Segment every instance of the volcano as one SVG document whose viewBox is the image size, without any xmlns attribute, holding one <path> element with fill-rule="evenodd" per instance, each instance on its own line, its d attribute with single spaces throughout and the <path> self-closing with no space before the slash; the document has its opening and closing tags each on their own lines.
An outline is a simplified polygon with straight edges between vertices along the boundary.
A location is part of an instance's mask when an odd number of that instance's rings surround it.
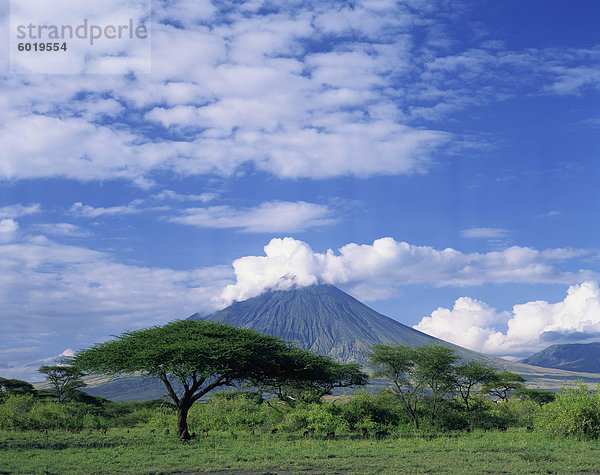
<svg viewBox="0 0 600 475">
<path fill-rule="evenodd" d="M 298 343 L 301 347 L 323 355 L 329 356 L 339 361 L 366 363 L 373 344 L 408 344 L 416 346 L 434 342 L 454 347 L 464 359 L 490 359 L 490 357 L 453 345 L 416 330 L 377 312 L 353 297 L 332 285 L 322 284 L 288 290 L 274 290 L 244 301 L 237 302 L 222 310 L 205 317 L 195 314 L 188 318 L 195 320 L 206 319 L 252 329 Z"/>
</svg>

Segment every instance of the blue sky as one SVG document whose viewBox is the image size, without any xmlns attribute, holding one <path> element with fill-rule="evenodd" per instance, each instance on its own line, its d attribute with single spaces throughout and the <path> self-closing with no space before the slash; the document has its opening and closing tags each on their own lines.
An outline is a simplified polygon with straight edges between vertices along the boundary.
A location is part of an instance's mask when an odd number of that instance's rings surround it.
<svg viewBox="0 0 600 475">
<path fill-rule="evenodd" d="M 79 74 L 12 74 L 4 50 L 0 95 L 0 291 L 4 337 L 0 345 L 0 376 L 36 380 L 38 366 L 129 329 L 159 324 L 197 312 L 207 313 L 269 289 L 330 282 L 401 322 L 456 343 L 495 355 L 519 358 L 557 342 L 595 340 L 600 329 L 599 251 L 600 49 L 600 5 L 595 1 L 464 1 L 263 2 L 153 1 L 151 16 L 151 75 L 114 67 L 99 52 Z M 9 9 L 3 0 L 2 30 L 8 32 Z M 121 57 L 137 53 L 132 46 Z"/>
</svg>

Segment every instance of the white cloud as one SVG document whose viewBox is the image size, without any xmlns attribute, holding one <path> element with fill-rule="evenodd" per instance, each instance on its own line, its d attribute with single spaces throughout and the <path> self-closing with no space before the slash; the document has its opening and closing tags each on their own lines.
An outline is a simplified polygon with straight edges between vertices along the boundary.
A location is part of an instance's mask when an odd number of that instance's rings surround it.
<svg viewBox="0 0 600 475">
<path fill-rule="evenodd" d="M 90 233 L 78 226 L 74 225 L 70 223 L 42 223 L 33 225 L 33 229 L 42 233 L 51 235 L 55 236 L 78 237 L 84 237 L 89 236 Z"/>
<path fill-rule="evenodd" d="M 505 238 L 511 232 L 508 230 L 500 228 L 495 228 L 483 227 L 481 228 L 471 228 L 460 231 L 462 236 L 468 238 L 498 239 Z"/>
<path fill-rule="evenodd" d="M 120 75 L 56 77 L 0 77 L 0 138 L 4 153 L 0 162 L 0 177 L 13 180 L 46 177 L 65 177 L 77 180 L 127 179 L 147 188 L 156 172 L 173 172 L 183 177 L 204 174 L 230 175 L 249 165 L 280 177 L 304 177 L 317 178 L 406 174 L 427 171 L 447 146 L 458 140 L 454 135 L 429 124 L 445 119 L 457 110 L 524 93 L 570 94 L 599 84 L 598 73 L 588 58 L 598 58 L 598 49 L 509 51 L 497 42 L 464 50 L 450 47 L 434 35 L 445 6 L 418 2 L 411 7 L 404 2 L 367 1 L 350 6 L 327 3 L 273 5 L 267 14 L 256 1 L 218 7 L 207 1 L 184 0 L 154 4 L 152 31 L 152 74 L 133 77 Z M 314 43 L 320 41 L 324 51 L 314 52 Z M 120 67 L 103 63 L 103 67 Z"/>
<path fill-rule="evenodd" d="M 79 118 L 58 118 L 39 115 L 31 115 L 10 120 L 0 128 L 0 140 L 3 144 L 3 159 L 0 163 L 0 176 L 10 179 L 21 179 L 59 176 L 84 180 L 100 179 L 105 177 L 134 179 L 140 178 L 157 163 L 149 156 L 143 156 L 137 144 L 140 139 L 131 133 L 106 126 L 96 125 Z"/>
<path fill-rule="evenodd" d="M 17 34 L 16 25 L 56 25 L 61 32 L 63 25 L 68 25 L 75 29 L 84 25 L 87 30 L 84 38 L 77 34 L 73 35 L 66 32 L 62 40 L 67 41 L 68 48 L 59 55 L 11 54 L 11 72 L 19 74 L 111 74 L 148 73 L 150 69 L 151 47 L 151 28 L 149 24 L 145 35 L 137 35 L 129 31 L 129 20 L 134 25 L 145 24 L 151 12 L 151 2 L 147 0 L 129 0 L 125 2 L 114 0 L 93 3 L 74 0 L 62 0 L 49 3 L 41 3 L 36 0 L 22 0 L 11 5 L 11 37 L 14 41 Z M 43 31 L 33 28 L 24 40 L 33 41 L 53 41 L 49 35 L 50 29 Z M 101 29 L 105 32 L 110 25 L 116 34 L 110 39 L 96 33 Z M 95 37 L 91 47 L 92 29 Z M 126 30 L 122 31 L 121 26 L 125 26 Z"/>
<path fill-rule="evenodd" d="M 135 77 L 72 77 L 66 85 L 56 77 L 38 79 L 5 78 L 0 100 L 4 120 L 0 120 L 0 138 L 7 153 L 0 166 L 0 176 L 9 179 L 64 177 L 80 180 L 127 179 L 148 187 L 150 174 L 157 170 L 171 170 L 183 176 L 212 173 L 227 176 L 246 163 L 278 176 L 319 178 L 347 175 L 368 176 L 412 173 L 427 170 L 433 154 L 452 137 L 441 131 L 415 127 L 402 120 L 403 114 L 385 92 L 410 65 L 409 47 L 401 29 L 409 29 L 411 13 L 382 2 L 341 11 L 334 5 L 278 7 L 279 11 L 263 15 L 247 5 L 236 5 L 222 12 L 208 2 L 161 3 L 154 9 L 152 75 Z M 345 30 L 334 27 L 352 19 L 353 27 L 371 35 L 395 29 L 384 43 L 347 42 Z M 313 55 L 305 42 L 326 33 L 332 46 L 326 51 Z M 158 126 L 179 137 L 160 138 L 162 134 L 146 133 Z M 372 112 L 395 108 L 384 117 Z"/>
<path fill-rule="evenodd" d="M 182 211 L 182 215 L 170 218 L 172 222 L 200 227 L 219 228 L 238 228 L 246 232 L 287 232 L 300 231 L 308 228 L 332 224 L 335 220 L 332 216 L 332 212 L 327 206 L 304 202 L 289 202 L 274 201 L 263 203 L 254 208 L 242 209 L 235 209 L 228 206 L 217 206 L 205 208 L 189 208 Z"/>
<path fill-rule="evenodd" d="M 15 236 L 19 228 L 18 223 L 12 219 L 2 219 L 0 222 L 0 242 L 12 240 Z"/>
<path fill-rule="evenodd" d="M 32 203 L 34 204 L 24 205 L 18 204 L 2 207 L 0 209 L 0 218 L 17 218 L 21 216 L 38 213 L 41 209 L 41 205 L 38 203 Z"/>
<path fill-rule="evenodd" d="M 499 333 L 494 329 L 494 325 L 506 324 L 510 315 L 506 312 L 498 312 L 483 302 L 467 297 L 457 299 L 452 309 L 438 308 L 428 317 L 423 317 L 419 323 L 413 328 L 428 334 L 473 350 L 484 352 L 489 350 L 488 341 Z"/>
<path fill-rule="evenodd" d="M 67 348 L 59 355 L 62 357 L 71 357 L 75 355 L 75 351 L 69 348 Z"/>
<path fill-rule="evenodd" d="M 424 317 L 414 328 L 437 337 L 474 350 L 490 354 L 523 357 L 553 344 L 567 342 L 596 340 L 600 334 L 600 290 L 596 281 L 587 281 L 580 284 L 570 286 L 564 300 L 556 303 L 551 303 L 542 300 L 529 302 L 513 306 L 512 312 L 498 312 L 483 302 L 464 297 L 458 299 L 452 309 L 438 308 L 428 317 Z"/>
<path fill-rule="evenodd" d="M 73 215 L 81 217 L 94 218 L 102 216 L 116 216 L 141 213 L 143 209 L 139 207 L 143 202 L 142 200 L 135 200 L 126 205 L 107 207 L 94 207 L 78 202 L 75 203 L 71 206 L 70 211 Z"/>
<path fill-rule="evenodd" d="M 164 190 L 159 193 L 152 196 L 153 199 L 160 200 L 166 200 L 168 199 L 178 201 L 197 201 L 206 202 L 214 200 L 218 195 L 215 193 L 211 193 L 207 192 L 199 194 L 183 194 L 170 190 Z"/>
<path fill-rule="evenodd" d="M 425 246 L 417 246 L 387 238 L 376 239 L 372 244 L 359 245 L 352 242 L 340 248 L 337 253 L 330 249 L 323 253 L 314 252 L 308 244 L 289 237 L 281 239 L 272 239 L 265 248 L 265 256 L 248 256 L 237 259 L 233 264 L 236 276 L 236 283 L 228 286 L 222 294 L 224 301 L 243 300 L 257 295 L 270 288 L 287 288 L 297 285 L 308 285 L 315 282 L 323 282 L 341 285 L 352 290 L 357 297 L 369 300 L 375 295 L 388 294 L 402 285 L 418 283 L 439 286 L 460 286 L 510 282 L 527 283 L 570 283 L 586 278 L 596 278 L 597 274 L 583 270 L 573 273 L 561 270 L 552 264 L 589 254 L 584 251 L 553 249 L 543 251 L 515 246 L 502 251 L 466 254 L 453 249 L 438 250 Z"/>
</svg>

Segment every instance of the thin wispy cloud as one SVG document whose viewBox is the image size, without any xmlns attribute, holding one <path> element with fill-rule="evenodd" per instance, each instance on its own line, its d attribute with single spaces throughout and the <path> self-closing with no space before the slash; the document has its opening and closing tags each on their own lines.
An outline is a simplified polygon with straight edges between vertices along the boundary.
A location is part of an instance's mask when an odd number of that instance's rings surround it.
<svg viewBox="0 0 600 475">
<path fill-rule="evenodd" d="M 336 222 L 333 211 L 325 205 L 303 202 L 266 202 L 252 208 L 242 209 L 235 209 L 229 206 L 219 206 L 203 208 L 189 208 L 181 211 L 181 216 L 169 218 L 173 222 L 197 227 L 216 228 L 237 228 L 244 232 L 275 233 L 302 231 L 310 228 L 330 225 Z"/>
<path fill-rule="evenodd" d="M 199 201 L 205 203 L 213 200 L 217 198 L 219 194 L 207 192 L 199 194 L 188 194 L 178 193 L 174 191 L 170 190 L 164 190 L 159 193 L 152 196 L 153 199 L 158 200 L 191 201 Z"/>
<path fill-rule="evenodd" d="M 18 204 L 0 207 L 0 219 L 7 218 L 16 218 L 27 215 L 39 213 L 41 210 L 41 205 L 38 203 L 35 203 L 27 205 Z"/>
<path fill-rule="evenodd" d="M 145 202 L 142 200 L 135 200 L 126 205 L 123 205 L 107 207 L 94 207 L 87 205 L 85 205 L 81 202 L 77 202 L 72 205 L 70 209 L 70 213 L 75 216 L 89 218 L 95 218 L 109 216 L 119 216 L 143 213 L 146 209 L 140 206 Z"/>
<path fill-rule="evenodd" d="M 79 226 L 69 223 L 40 223 L 32 226 L 35 231 L 45 234 L 53 236 L 74 237 L 86 237 L 92 234 Z"/>
<path fill-rule="evenodd" d="M 511 233 L 509 230 L 501 228 L 483 227 L 479 228 L 472 228 L 466 229 L 461 231 L 461 235 L 466 238 L 485 239 L 503 239 L 509 236 Z"/>
</svg>

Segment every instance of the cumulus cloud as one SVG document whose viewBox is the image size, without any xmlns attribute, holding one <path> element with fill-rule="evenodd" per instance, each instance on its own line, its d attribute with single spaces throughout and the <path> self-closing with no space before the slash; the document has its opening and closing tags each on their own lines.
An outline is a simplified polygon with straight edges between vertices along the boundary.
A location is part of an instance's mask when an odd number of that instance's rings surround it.
<svg viewBox="0 0 600 475">
<path fill-rule="evenodd" d="M 274 201 L 263 203 L 254 208 L 242 209 L 235 209 L 229 206 L 217 206 L 205 208 L 189 208 L 181 212 L 181 216 L 172 217 L 169 221 L 198 227 L 219 228 L 238 228 L 246 232 L 287 232 L 300 231 L 308 228 L 333 224 L 332 212 L 327 206 L 304 202 L 289 202 Z"/>
<path fill-rule="evenodd" d="M 483 302 L 466 297 L 457 298 L 453 309 L 439 308 L 428 317 L 424 317 L 414 328 L 447 341 L 481 352 L 497 355 L 508 355 L 522 357 L 556 343 L 596 340 L 600 334 L 600 289 L 596 281 L 588 281 L 568 287 L 566 298 L 556 304 L 541 300 L 514 305 L 512 312 L 499 312 Z"/>
<path fill-rule="evenodd" d="M 78 180 L 126 179 L 148 188 L 157 172 L 170 171 L 182 176 L 205 174 L 230 175 L 249 165 L 276 176 L 316 178 L 405 174 L 427 171 L 446 145 L 459 142 L 440 121 L 458 110 L 523 93 L 575 94 L 587 87 L 598 87 L 598 72 L 590 62 L 598 56 L 598 49 L 510 51 L 493 41 L 465 50 L 436 38 L 435 31 L 443 20 L 444 2 L 422 3 L 411 7 L 399 2 L 363 1 L 347 6 L 326 2 L 273 4 L 266 10 L 254 2 L 216 5 L 206 1 L 157 2 L 152 11 L 152 75 L 74 75 L 67 81 L 55 76 L 0 76 L 0 137 L 4 153 L 0 162 L 0 177 L 10 179 L 65 177 Z M 119 58 L 105 59 L 93 67 L 118 70 Z M 109 15 L 114 2 L 94 6 L 95 11 Z M 322 47 L 314 52 L 315 41 Z"/>
<path fill-rule="evenodd" d="M 343 285 L 360 298 L 369 299 L 376 295 L 389 294 L 401 285 L 418 283 L 439 286 L 460 286 L 510 282 L 529 283 L 570 283 L 587 277 L 596 278 L 596 273 L 582 270 L 576 273 L 561 270 L 555 264 L 588 254 L 584 251 L 560 249 L 539 250 L 514 246 L 502 251 L 466 254 L 453 249 L 438 250 L 427 246 L 416 246 L 387 237 L 375 240 L 372 244 L 347 244 L 340 248 L 337 253 L 330 249 L 323 253 L 313 251 L 307 243 L 288 237 L 273 239 L 265 247 L 265 256 L 245 256 L 233 262 L 237 283 L 227 286 L 222 295 L 224 301 L 243 300 L 258 295 L 268 288 L 287 288 L 321 282 Z"/>
</svg>

